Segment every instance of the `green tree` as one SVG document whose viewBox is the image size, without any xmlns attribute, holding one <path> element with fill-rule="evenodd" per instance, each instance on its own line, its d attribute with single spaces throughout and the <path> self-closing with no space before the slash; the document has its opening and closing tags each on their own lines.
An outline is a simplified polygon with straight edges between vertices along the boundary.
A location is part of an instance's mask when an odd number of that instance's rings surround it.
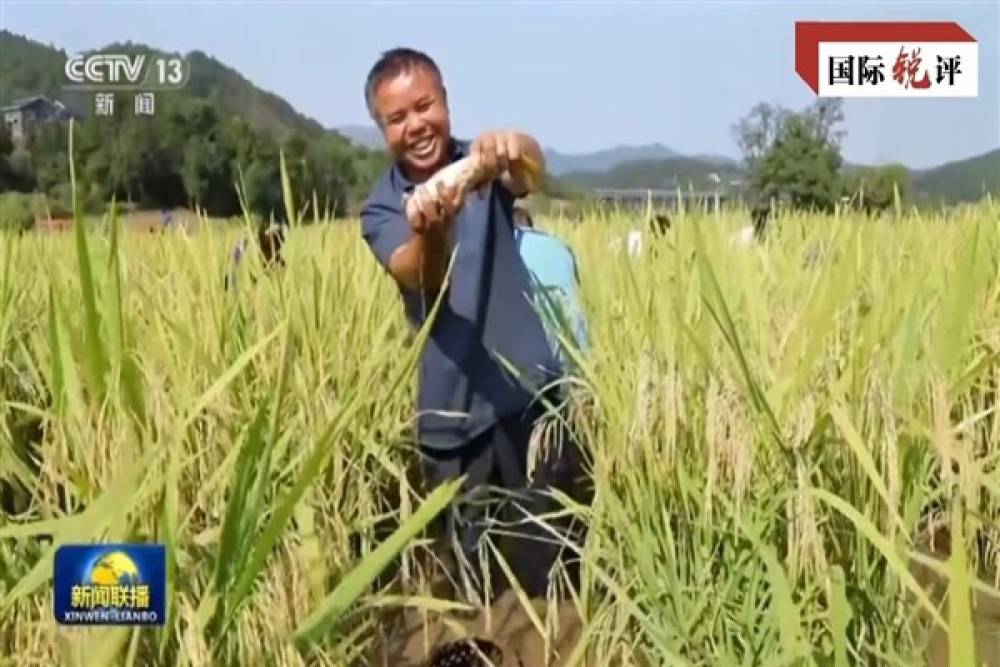
<svg viewBox="0 0 1000 667">
<path fill-rule="evenodd" d="M 13 150 L 14 146 L 10 134 L 5 125 L 0 125 L 0 157 L 7 157 Z"/>
<path fill-rule="evenodd" d="M 13 144 L 10 136 L 5 126 L 0 126 L 0 192 L 17 189 L 18 180 L 10 161 L 10 156 L 13 151 Z"/>
<path fill-rule="evenodd" d="M 792 113 L 778 105 L 773 105 L 766 103 L 759 103 L 752 108 L 747 116 L 739 120 L 733 129 L 736 142 L 742 153 L 747 167 L 753 169 L 773 148 L 781 134 L 785 123 Z"/>
<path fill-rule="evenodd" d="M 910 190 L 910 172 L 903 164 L 891 164 L 880 167 L 856 169 L 844 174 L 842 179 L 841 194 L 849 199 L 857 207 L 869 213 L 879 213 L 894 205 L 897 191 L 901 202 L 905 200 Z"/>
<path fill-rule="evenodd" d="M 368 194 L 369 189 L 389 166 L 389 158 L 384 150 L 366 150 L 354 161 L 355 179 L 348 194 L 348 199 L 355 204 L 362 202 Z"/>
<path fill-rule="evenodd" d="M 838 149 L 818 139 L 806 118 L 794 117 L 788 120 L 772 150 L 762 159 L 754 173 L 753 188 L 763 198 L 787 199 L 796 208 L 829 211 L 833 209 L 839 197 L 839 170 L 842 161 Z"/>
<path fill-rule="evenodd" d="M 357 193 L 356 186 L 369 187 L 372 182 L 360 176 L 365 168 L 365 160 L 358 159 L 356 151 L 335 137 L 327 136 L 308 140 L 299 132 L 292 134 L 282 147 L 294 198 L 294 209 L 297 214 L 303 211 L 311 211 L 314 195 L 321 214 L 328 212 L 338 217 L 348 213 L 351 196 Z M 274 213 L 276 218 L 284 219 L 286 215 L 283 202 L 282 209 Z M 313 219 L 311 212 L 304 217 L 305 223 Z"/>
<path fill-rule="evenodd" d="M 220 205 L 219 193 L 215 192 L 226 179 L 229 173 L 224 154 L 214 142 L 206 141 L 196 137 L 191 139 L 185 146 L 180 167 L 180 175 L 187 197 L 187 204 L 192 207 L 201 207 L 207 210 L 210 214 L 227 215 L 232 212 Z"/>
<path fill-rule="evenodd" d="M 303 183 L 302 196 L 311 198 L 314 191 L 322 213 L 328 206 L 331 213 L 336 216 L 346 215 L 348 211 L 348 202 L 354 185 L 359 182 L 358 166 L 342 143 L 328 139 L 316 143 L 310 150 L 309 161 L 312 166 L 310 177 Z"/>
<path fill-rule="evenodd" d="M 175 129 L 182 125 L 194 129 L 195 133 L 184 143 L 179 171 L 188 199 L 188 203 L 203 207 L 210 215 L 231 216 L 239 212 L 231 161 L 236 148 L 229 145 L 218 114 L 214 108 L 205 103 L 198 103 L 178 113 L 179 124 L 174 124 Z"/>
<path fill-rule="evenodd" d="M 26 146 L 15 144 L 4 126 L 0 131 L 0 192 L 6 191 L 31 192 L 35 187 L 35 159 Z"/>
<path fill-rule="evenodd" d="M 827 211 L 832 210 L 839 198 L 842 185 L 840 170 L 842 163 L 839 145 L 844 133 L 836 127 L 843 120 L 842 101 L 838 99 L 821 99 L 800 113 L 767 104 L 758 104 L 734 127 L 737 143 L 741 148 L 749 174 L 751 196 L 758 199 L 786 199 L 795 208 L 809 208 Z"/>
<path fill-rule="evenodd" d="M 107 148 L 111 153 L 109 176 L 110 180 L 109 185 L 117 199 L 121 201 L 137 202 L 143 200 L 142 165 L 143 159 L 141 138 L 137 121 L 127 121 L 120 124 L 111 144 Z"/>
</svg>

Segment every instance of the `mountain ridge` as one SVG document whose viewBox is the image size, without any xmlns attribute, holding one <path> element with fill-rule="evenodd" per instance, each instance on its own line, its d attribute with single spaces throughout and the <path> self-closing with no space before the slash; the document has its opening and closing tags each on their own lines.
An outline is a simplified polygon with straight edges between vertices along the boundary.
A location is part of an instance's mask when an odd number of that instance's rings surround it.
<svg viewBox="0 0 1000 667">
<path fill-rule="evenodd" d="M 709 189 L 744 180 L 746 173 L 744 166 L 740 161 L 729 157 L 702 153 L 686 155 L 659 142 L 646 144 L 620 144 L 598 151 L 571 153 L 548 147 L 544 148 L 548 172 L 557 180 L 577 187 L 590 188 L 684 188 Z M 911 178 L 911 189 L 918 198 L 947 201 L 963 201 L 977 198 L 983 191 L 1000 192 L 1000 176 L 994 172 L 1000 169 L 1000 147 L 985 153 L 947 162 L 928 168 L 907 168 Z M 347 125 L 335 128 L 355 144 L 378 150 L 385 150 L 381 135 L 375 126 Z M 846 160 L 843 166 L 846 171 L 874 169 L 880 167 Z"/>
<path fill-rule="evenodd" d="M 740 180 L 744 171 L 742 164 L 728 157 L 704 154 L 686 155 L 660 142 L 644 144 L 621 144 L 588 153 L 569 153 L 546 146 L 547 169 L 554 179 L 591 187 L 709 187 L 727 180 Z M 269 132 L 281 142 L 297 132 L 307 137 L 335 136 L 347 147 L 360 148 L 359 155 L 377 156 L 385 153 L 382 138 L 377 128 L 360 124 L 329 128 L 300 112 L 279 94 L 259 87 L 239 71 L 204 51 L 196 49 L 184 54 L 191 64 L 191 79 L 182 91 L 188 96 L 209 101 L 224 114 L 242 116 L 256 129 Z M 86 95 L 63 90 L 63 66 L 68 55 L 65 50 L 0 28 L 0 44 L 5 56 L 0 62 L 0 105 L 41 93 L 87 116 L 92 115 L 92 102 Z M 933 168 L 909 169 L 914 192 L 924 197 L 955 201 L 980 197 L 984 191 L 1000 192 L 1000 147 L 982 154 L 948 162 Z M 182 55 L 143 44 L 114 42 L 105 46 L 84 51 L 90 53 L 121 49 L 171 55 Z M 866 169 L 865 165 L 849 164 L 844 167 Z"/>
<path fill-rule="evenodd" d="M 570 153 L 547 146 L 543 149 L 546 159 L 546 166 L 549 173 L 555 177 L 560 178 L 568 174 L 576 174 L 584 172 L 602 172 L 636 160 L 683 158 L 700 160 L 709 165 L 715 165 L 720 167 L 737 165 L 737 161 L 727 157 L 707 154 L 685 155 L 659 142 L 647 144 L 621 144 L 597 151 Z M 384 148 L 383 140 L 380 132 L 373 126 L 346 124 L 334 128 L 341 134 L 357 145 L 380 150 Z"/>
<path fill-rule="evenodd" d="M 184 57 L 190 69 L 190 79 L 182 89 L 157 94 L 157 102 L 169 103 L 171 99 L 182 97 L 202 99 L 211 103 L 224 114 L 242 116 L 256 129 L 268 132 L 281 142 L 297 131 L 305 136 L 334 135 L 348 145 L 347 138 L 297 110 L 277 93 L 261 88 L 238 70 L 200 49 L 182 53 L 165 50 L 148 44 L 129 41 L 115 41 L 99 47 L 81 51 L 82 55 L 97 53 L 141 53 Z M 0 106 L 36 95 L 43 95 L 52 100 L 58 100 L 87 118 L 93 116 L 93 101 L 88 93 L 63 89 L 63 66 L 68 55 L 65 50 L 0 28 L 0 49 L 5 55 L 0 61 Z"/>
</svg>

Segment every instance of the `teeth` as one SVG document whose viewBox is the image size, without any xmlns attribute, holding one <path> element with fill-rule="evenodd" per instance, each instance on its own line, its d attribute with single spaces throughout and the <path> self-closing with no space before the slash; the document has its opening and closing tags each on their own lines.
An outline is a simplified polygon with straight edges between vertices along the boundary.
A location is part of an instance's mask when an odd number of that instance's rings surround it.
<svg viewBox="0 0 1000 667">
<path fill-rule="evenodd" d="M 415 153 L 422 154 L 427 153 L 431 147 L 433 141 L 429 139 L 419 142 L 413 146 L 413 150 Z"/>
</svg>

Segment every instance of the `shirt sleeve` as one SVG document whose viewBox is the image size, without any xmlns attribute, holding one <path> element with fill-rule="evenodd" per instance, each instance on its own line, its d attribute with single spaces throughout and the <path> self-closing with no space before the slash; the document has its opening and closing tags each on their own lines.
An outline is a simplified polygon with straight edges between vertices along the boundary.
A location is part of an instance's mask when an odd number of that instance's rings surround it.
<svg viewBox="0 0 1000 667">
<path fill-rule="evenodd" d="M 393 201 L 386 196 L 369 199 L 364 206 L 361 213 L 362 235 L 371 250 L 381 264 L 388 270 L 389 260 L 396 249 L 403 245 L 410 239 L 411 233 L 402 209 L 402 201 Z"/>
</svg>

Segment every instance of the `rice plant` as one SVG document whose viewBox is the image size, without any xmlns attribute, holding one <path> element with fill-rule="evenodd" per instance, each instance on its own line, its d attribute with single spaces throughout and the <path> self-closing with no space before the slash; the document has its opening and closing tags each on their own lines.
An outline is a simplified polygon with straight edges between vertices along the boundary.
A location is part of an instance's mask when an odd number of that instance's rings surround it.
<svg viewBox="0 0 1000 667">
<path fill-rule="evenodd" d="M 578 254 L 591 338 L 589 355 L 576 355 L 572 413 L 586 445 L 596 492 L 591 507 L 564 504 L 588 523 L 582 587 L 568 602 L 581 619 L 579 637 L 551 663 L 586 665 L 997 665 L 998 463 L 1000 459 L 1000 210 L 988 200 L 930 217 L 904 213 L 878 221 L 843 211 L 834 216 L 785 215 L 764 244 L 735 247 L 729 240 L 746 214 L 736 210 L 681 211 L 667 235 L 646 244 L 639 258 L 612 249 L 636 220 L 630 213 L 591 213 L 581 221 L 542 217 L 539 225 L 566 238 Z M 236 289 L 223 289 L 230 249 L 249 221 L 202 221 L 191 236 L 132 234 L 114 214 L 93 222 L 77 213 L 72 234 L 3 237 L 0 257 L 0 665 L 370 664 L 388 610 L 407 607 L 438 623 L 461 617 L 464 604 L 435 597 L 428 574 L 423 526 L 457 491 L 453 484 L 426 495 L 419 487 L 409 425 L 419 349 L 428 331 L 409 331 L 393 285 L 369 256 L 356 222 L 293 211 L 284 271 L 268 271 L 251 252 L 240 266 Z M 52 620 L 52 554 L 63 542 L 160 541 L 168 546 L 169 617 L 163 630 L 62 629 Z M 549 650 L 558 644 L 550 615 L 543 609 L 528 614 Z"/>
</svg>

